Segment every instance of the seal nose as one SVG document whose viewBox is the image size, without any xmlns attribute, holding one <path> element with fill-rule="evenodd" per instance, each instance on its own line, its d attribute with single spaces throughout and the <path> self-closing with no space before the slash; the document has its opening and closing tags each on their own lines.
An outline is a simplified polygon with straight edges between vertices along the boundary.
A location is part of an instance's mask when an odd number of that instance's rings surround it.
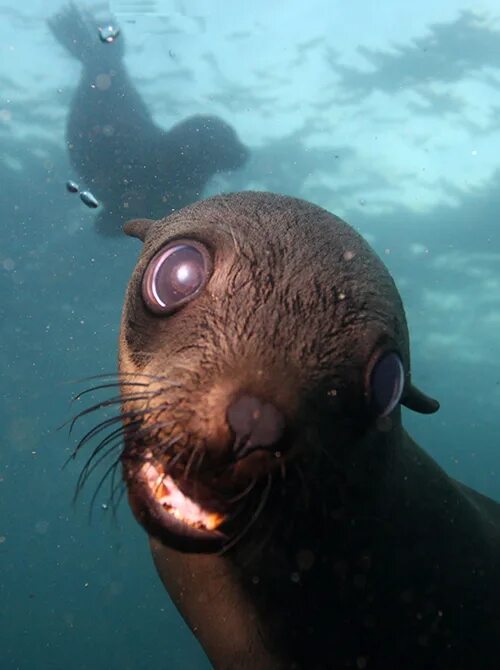
<svg viewBox="0 0 500 670">
<path fill-rule="evenodd" d="M 284 434 L 285 419 L 279 410 L 269 403 L 264 403 L 252 396 L 245 395 L 238 398 L 229 408 L 227 412 L 227 420 L 235 436 L 234 450 L 238 459 L 242 458 L 251 452 L 260 449 L 272 449 Z"/>
</svg>

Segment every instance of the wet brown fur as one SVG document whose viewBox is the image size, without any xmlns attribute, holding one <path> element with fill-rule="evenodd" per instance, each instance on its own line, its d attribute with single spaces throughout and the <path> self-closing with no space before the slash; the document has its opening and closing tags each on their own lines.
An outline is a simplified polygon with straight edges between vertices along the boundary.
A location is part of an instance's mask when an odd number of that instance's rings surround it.
<svg viewBox="0 0 500 670">
<path fill-rule="evenodd" d="M 228 496 L 244 489 L 253 478 L 258 482 L 246 497 L 263 508 L 246 533 L 223 554 L 180 553 L 163 543 L 161 536 L 150 538 L 154 560 L 164 584 L 217 670 L 334 670 L 344 668 L 427 670 L 469 670 L 497 668 L 500 649 L 500 506 L 453 480 L 404 432 L 399 407 L 387 418 L 379 421 L 367 409 L 370 400 L 367 382 L 372 362 L 382 349 L 399 350 L 406 371 L 404 403 L 430 412 L 433 404 L 411 385 L 408 335 L 402 302 L 388 271 L 362 238 L 344 222 L 320 208 L 300 200 L 264 193 L 244 193 L 217 197 L 190 206 L 161 221 L 130 224 L 129 232 L 144 239 L 144 246 L 126 294 L 120 340 L 120 372 L 163 377 L 148 387 L 160 391 L 153 401 L 124 401 L 124 411 L 152 407 L 146 422 L 174 421 L 175 427 L 157 430 L 149 448 L 176 435 L 183 437 L 171 452 L 192 456 L 192 474 Z M 148 262 L 163 245 L 175 239 L 194 239 L 208 246 L 215 269 L 203 292 L 174 315 L 160 317 L 149 313 L 141 298 L 141 279 Z M 268 454 L 255 454 L 236 466 L 230 464 L 232 437 L 225 418 L 229 403 L 243 391 L 278 406 L 287 420 L 288 450 L 279 460 Z M 265 481 L 272 482 L 264 497 Z M 193 457 L 195 445 L 202 459 Z"/>
</svg>

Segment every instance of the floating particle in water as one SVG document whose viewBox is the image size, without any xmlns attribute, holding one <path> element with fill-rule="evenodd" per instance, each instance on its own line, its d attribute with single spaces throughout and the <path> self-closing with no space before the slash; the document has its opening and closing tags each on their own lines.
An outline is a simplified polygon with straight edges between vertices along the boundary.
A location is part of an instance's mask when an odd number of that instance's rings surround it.
<svg viewBox="0 0 500 670">
<path fill-rule="evenodd" d="M 100 90 L 106 90 L 110 88 L 111 84 L 111 77 L 109 74 L 105 73 L 101 73 L 96 76 L 95 83 L 96 87 Z"/>
<path fill-rule="evenodd" d="M 79 190 L 79 186 L 74 181 L 70 180 L 69 179 L 66 183 L 66 188 L 68 192 L 73 193 L 77 193 Z"/>
<path fill-rule="evenodd" d="M 49 522 L 46 520 L 39 520 L 35 525 L 35 529 L 37 533 L 42 535 L 47 533 L 49 526 Z"/>
<path fill-rule="evenodd" d="M 80 197 L 82 201 L 87 207 L 92 208 L 96 208 L 99 206 L 99 202 L 97 200 L 90 191 L 83 191 L 80 193 Z"/>
<path fill-rule="evenodd" d="M 114 127 L 111 124 L 107 124 L 102 127 L 102 134 L 106 137 L 111 137 L 114 135 L 115 131 Z"/>
<path fill-rule="evenodd" d="M 120 29 L 110 24 L 98 28 L 100 40 L 104 43 L 112 43 L 116 40 L 120 33 Z"/>
</svg>

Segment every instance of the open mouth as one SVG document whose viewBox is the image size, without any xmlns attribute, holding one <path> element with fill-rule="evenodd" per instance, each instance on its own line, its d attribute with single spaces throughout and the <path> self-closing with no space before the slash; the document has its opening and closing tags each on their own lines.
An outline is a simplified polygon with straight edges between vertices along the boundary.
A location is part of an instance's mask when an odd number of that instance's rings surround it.
<svg viewBox="0 0 500 670">
<path fill-rule="evenodd" d="M 156 503 L 177 520 L 193 529 L 212 531 L 217 529 L 225 518 L 219 513 L 205 510 L 198 503 L 191 499 L 182 492 L 170 475 L 164 474 L 160 467 L 145 462 L 140 471 L 139 475 L 147 485 L 150 493 Z"/>
<path fill-rule="evenodd" d="M 190 496 L 182 490 L 171 475 L 166 473 L 159 462 L 147 461 L 132 472 L 126 466 L 126 474 L 132 506 L 140 522 L 146 530 L 169 546 L 183 551 L 210 552 L 219 549 L 227 538 L 220 528 L 226 519 L 226 515 L 214 509 L 207 503 L 201 502 L 199 486 L 195 486 L 195 493 Z"/>
</svg>

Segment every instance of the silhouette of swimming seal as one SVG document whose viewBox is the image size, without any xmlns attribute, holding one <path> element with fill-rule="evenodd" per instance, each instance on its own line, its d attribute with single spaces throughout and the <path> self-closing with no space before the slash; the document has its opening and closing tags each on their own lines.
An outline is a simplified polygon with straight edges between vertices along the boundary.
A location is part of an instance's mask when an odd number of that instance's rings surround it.
<svg viewBox="0 0 500 670">
<path fill-rule="evenodd" d="M 240 168 L 248 158 L 248 151 L 229 124 L 214 116 L 198 115 L 187 118 L 167 131 L 157 126 L 129 77 L 123 62 L 124 40 L 121 34 L 112 42 L 103 42 L 99 35 L 99 23 L 90 13 L 71 4 L 47 22 L 57 40 L 83 65 L 81 78 L 72 101 L 67 127 L 67 140 L 71 162 L 84 184 L 105 207 L 96 222 L 98 230 L 105 235 L 122 234 L 123 223 L 132 217 L 143 216 L 159 217 L 199 199 L 207 182 L 215 173 Z"/>
<path fill-rule="evenodd" d="M 127 291 L 120 334 L 120 366 L 125 445 L 121 461 L 132 509 L 150 537 L 153 556 L 162 581 L 217 670 L 336 670 L 340 668 L 388 670 L 468 670 L 497 668 L 500 648 L 500 505 L 449 477 L 402 428 L 401 404 L 421 413 L 435 412 L 439 405 L 412 385 L 407 325 L 402 302 L 389 272 L 367 243 L 342 220 L 305 201 L 266 193 L 249 192 L 215 197 L 192 205 L 158 221 L 132 221 L 125 231 L 145 242 Z"/>
</svg>

